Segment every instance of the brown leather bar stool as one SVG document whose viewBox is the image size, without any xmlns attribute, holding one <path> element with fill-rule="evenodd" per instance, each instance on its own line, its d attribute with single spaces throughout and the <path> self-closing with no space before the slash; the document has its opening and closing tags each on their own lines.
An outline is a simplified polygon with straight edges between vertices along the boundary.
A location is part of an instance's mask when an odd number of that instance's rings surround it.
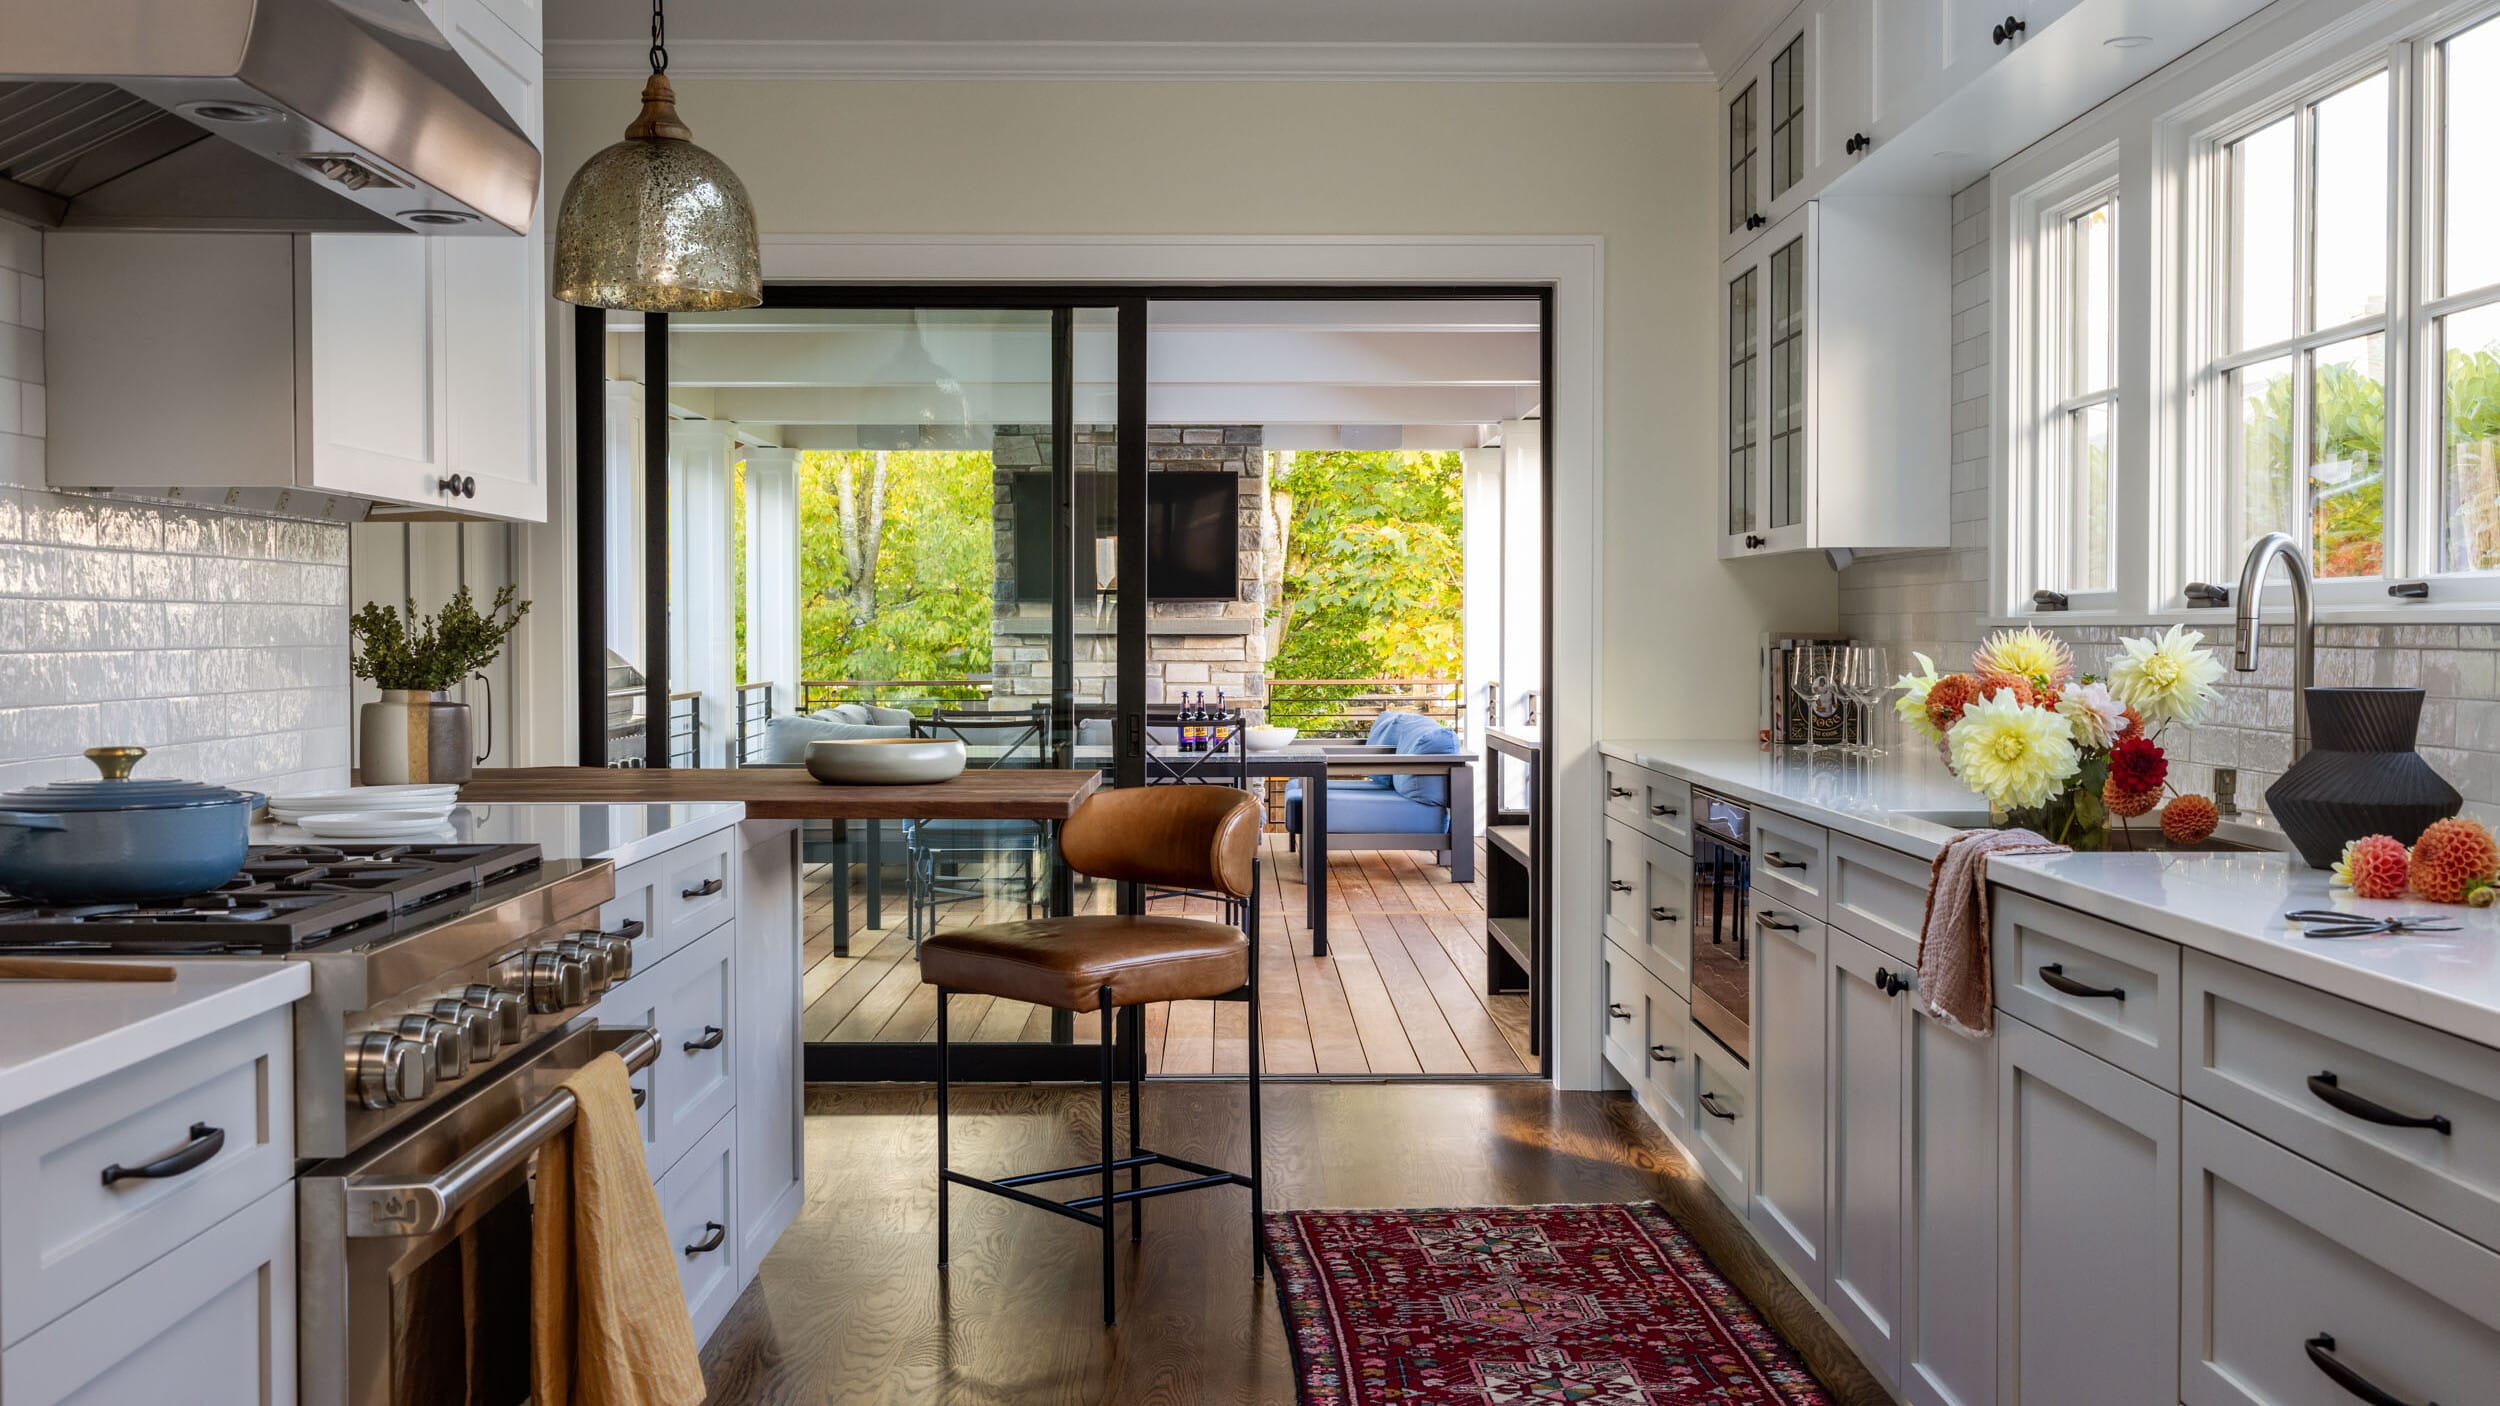
<svg viewBox="0 0 2500 1406">
<path fill-rule="evenodd" d="M 1258 924 L 1258 842 L 1264 812 L 1248 791 L 1214 786 L 1160 786 L 1098 792 L 1063 826 L 1060 839 L 1063 860 L 1078 873 L 1118 882 L 1211 892 L 1245 906 L 1243 928 L 1202 918 L 1096 915 L 1014 921 L 932 935 L 920 947 L 923 982 L 937 987 L 939 1265 L 948 1264 L 948 1191 L 958 1183 L 1100 1227 L 1104 1323 L 1114 1324 L 1114 1207 L 1131 1202 L 1133 1236 L 1142 1238 L 1142 1202 L 1151 1197 L 1235 1184 L 1250 1189 L 1253 1276 L 1263 1276 L 1258 1234 L 1262 1211 L 1259 1004 L 1253 939 Z M 986 995 L 1077 1013 L 1101 1013 L 1101 1155 L 1097 1163 L 984 1181 L 948 1167 L 949 997 L 959 993 Z M 1139 1083 L 1130 1077 L 1128 1156 L 1114 1153 L 1114 1010 L 1157 1002 L 1236 999 L 1248 1003 L 1248 1076 L 1251 1171 L 1246 1175 L 1143 1149 L 1139 1144 Z M 1047 1182 L 1100 1177 L 1100 1192 L 1064 1202 L 1024 1190 Z M 1192 1174 L 1186 1179 L 1146 1186 L 1143 1172 L 1152 1165 Z M 1117 1189 L 1114 1176 L 1127 1169 L 1129 1188 Z"/>
</svg>

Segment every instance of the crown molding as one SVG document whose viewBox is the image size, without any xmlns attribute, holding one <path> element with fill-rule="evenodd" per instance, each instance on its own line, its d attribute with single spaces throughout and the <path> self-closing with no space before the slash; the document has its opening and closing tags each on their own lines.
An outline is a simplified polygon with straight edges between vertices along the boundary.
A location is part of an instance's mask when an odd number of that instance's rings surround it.
<svg viewBox="0 0 2500 1406">
<path fill-rule="evenodd" d="M 669 44 L 669 72 L 676 77 L 857 79 L 1368 81 L 1617 82 L 1709 81 L 1712 73 L 1698 44 L 1257 43 L 740 40 L 685 40 Z M 647 43 L 637 40 L 554 40 L 546 46 L 546 72 L 553 77 L 640 77 L 648 72 Z"/>
</svg>

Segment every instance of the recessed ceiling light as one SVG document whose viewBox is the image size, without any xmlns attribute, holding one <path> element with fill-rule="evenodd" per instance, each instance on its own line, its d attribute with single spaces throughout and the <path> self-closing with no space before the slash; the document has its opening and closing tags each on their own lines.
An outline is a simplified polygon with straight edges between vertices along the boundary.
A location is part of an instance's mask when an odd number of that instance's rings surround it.
<svg viewBox="0 0 2500 1406">
<path fill-rule="evenodd" d="M 2137 34 L 2121 34 L 2103 40 L 2105 46 L 2117 49 L 2130 49 L 2146 46 L 2153 42 L 2152 36 Z"/>
<path fill-rule="evenodd" d="M 449 210 L 413 209 L 400 212 L 399 218 L 408 223 L 437 226 L 456 226 L 474 223 L 478 217 L 467 211 Z"/>
<path fill-rule="evenodd" d="M 240 101 L 205 100 L 182 104 L 177 110 L 197 120 L 231 124 L 254 124 L 284 121 L 286 115 L 277 108 L 262 104 Z"/>
</svg>

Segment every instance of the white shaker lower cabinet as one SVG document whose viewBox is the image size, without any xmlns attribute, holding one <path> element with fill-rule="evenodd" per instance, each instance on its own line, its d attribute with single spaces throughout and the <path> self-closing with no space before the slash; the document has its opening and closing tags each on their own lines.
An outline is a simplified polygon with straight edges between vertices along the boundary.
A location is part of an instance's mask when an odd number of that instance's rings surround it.
<svg viewBox="0 0 2500 1406">
<path fill-rule="evenodd" d="M 1824 1288 L 1826 1074 L 1824 976 L 1827 935 L 1823 924 L 1788 907 L 1758 911 L 1751 936 L 1755 991 L 1752 1014 L 1758 1145 L 1749 1218 L 1757 1234 L 1803 1284 L 1819 1296 Z"/>
<path fill-rule="evenodd" d="M 1887 1385 L 1898 1389 L 1902 1367 L 1903 1294 L 1907 1285 L 1905 1218 L 1908 1004 L 1891 986 L 1900 964 L 1845 933 L 1830 933 L 1825 1022 L 1828 1042 L 1827 1113 L 1829 1212 L 1825 1303 L 1868 1367 Z"/>
<path fill-rule="evenodd" d="M 2324 1406 L 2352 1402 L 2420 1404 L 2490 1401 L 2500 1380 L 2500 1256 L 2192 1104 L 2184 1112 L 2183 1252 L 2186 1297 L 2181 1317 L 2181 1400 L 2192 1406 Z"/>
<path fill-rule="evenodd" d="M 1996 1037 L 1998 1068 L 2000 1330 L 1999 1406 L 2170 1406 L 2179 1401 L 2179 1102 L 2175 1096 L 2001 1012 Z"/>
<path fill-rule="evenodd" d="M 734 1014 L 740 1040 L 730 1053 L 736 1087 L 737 1232 L 739 1261 L 750 1273 L 795 1216 L 803 1196 L 803 1047 L 800 1039 L 802 946 L 797 825 L 750 821 L 741 828 L 740 904 L 736 940 Z"/>
<path fill-rule="evenodd" d="M 290 1180 L 0 1354 L 0 1388 L 9 1406 L 125 1406 L 129 1403 L 181 1403 L 185 1406 L 287 1406 L 296 1401 L 296 1189 Z"/>
<path fill-rule="evenodd" d="M 1980 1406 L 1995 1399 L 1998 1376 L 1998 1082 L 1996 1041 L 1956 1033 L 1925 1013 L 1913 993 L 1905 995 L 1906 1178 L 1903 1241 L 1908 1261 L 1903 1303 L 1901 1392 L 1912 1406 Z"/>
<path fill-rule="evenodd" d="M 733 1119 L 724 1115 L 655 1185 L 667 1234 L 673 1248 L 697 1342 L 707 1340 L 736 1299 L 746 1280 L 732 1228 L 736 1221 Z"/>
<path fill-rule="evenodd" d="M 1713 1039 L 1701 1038 L 1692 1043 L 1694 1103 L 1692 1148 L 1707 1180 L 1730 1207 L 1742 1216 L 1750 1204 L 1755 1147 L 1751 1072 L 1727 1055 Z"/>
</svg>

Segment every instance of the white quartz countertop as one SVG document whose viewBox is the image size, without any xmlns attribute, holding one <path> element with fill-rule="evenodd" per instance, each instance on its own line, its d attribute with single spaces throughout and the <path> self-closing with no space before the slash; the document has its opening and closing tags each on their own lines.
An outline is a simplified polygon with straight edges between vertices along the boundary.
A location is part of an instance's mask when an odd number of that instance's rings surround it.
<svg viewBox="0 0 2500 1406">
<path fill-rule="evenodd" d="M 420 839 L 539 844 L 549 859 L 606 859 L 622 867 L 741 822 L 745 807 L 735 804 L 671 804 L 610 805 L 493 803 L 463 805 L 452 810 L 446 830 Z M 262 822 L 252 825 L 250 839 L 254 844 L 327 844 L 292 826 Z"/>
<path fill-rule="evenodd" d="M 2329 876 L 2288 853 L 2112 853 L 1998 857 L 1989 862 L 1993 882 L 2485 1044 L 2500 1047 L 2500 908 L 2476 909 L 2411 900 L 2366 901 L 2329 887 Z M 1769 749 L 1756 742 L 1635 740 L 1601 743 L 1603 753 L 1902 852 L 1931 857 L 1956 827 L 1985 824 L 1985 803 L 1955 780 L 1932 752 L 1918 751 L 1873 760 Z M 2457 931 L 2333 940 L 2309 937 L 2282 916 L 2297 909 L 2328 909 L 2378 916 L 2434 917 L 2458 923 Z M 2229 833 L 2252 843 L 2271 842 L 2253 822 Z"/>
<path fill-rule="evenodd" d="M 202 959 L 171 962 L 178 974 L 173 982 L 0 981 L 0 1118 L 150 1059 L 269 1010 L 288 1005 L 310 993 L 311 971 L 303 962 Z"/>
</svg>

